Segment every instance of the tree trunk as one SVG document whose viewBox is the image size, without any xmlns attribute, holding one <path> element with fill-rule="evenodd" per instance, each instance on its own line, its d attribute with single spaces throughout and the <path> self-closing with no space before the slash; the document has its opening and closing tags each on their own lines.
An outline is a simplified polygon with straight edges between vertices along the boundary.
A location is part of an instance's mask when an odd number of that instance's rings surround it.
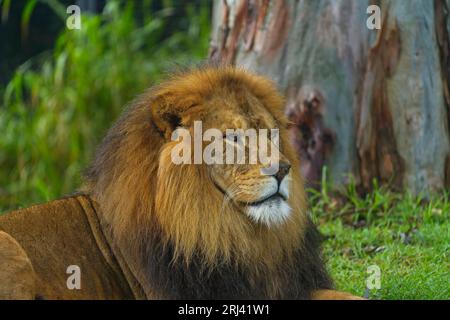
<svg viewBox="0 0 450 320">
<path fill-rule="evenodd" d="M 324 165 L 328 168 L 329 176 L 337 184 L 344 183 L 352 176 L 363 191 L 370 189 L 374 179 L 395 189 L 408 189 L 414 192 L 439 190 L 450 186 L 450 140 L 449 135 L 450 113 L 449 76 L 450 72 L 448 7 L 450 0 L 307 0 L 293 1 L 246 0 L 232 1 L 215 1 L 210 59 L 238 65 L 268 76 L 274 80 L 286 97 L 286 114 L 296 124 L 291 130 L 292 141 L 302 161 L 302 172 L 311 185 L 315 185 L 320 179 Z M 368 7 L 375 4 L 381 8 L 381 29 L 370 30 L 366 22 L 372 15 L 367 13 Z"/>
</svg>

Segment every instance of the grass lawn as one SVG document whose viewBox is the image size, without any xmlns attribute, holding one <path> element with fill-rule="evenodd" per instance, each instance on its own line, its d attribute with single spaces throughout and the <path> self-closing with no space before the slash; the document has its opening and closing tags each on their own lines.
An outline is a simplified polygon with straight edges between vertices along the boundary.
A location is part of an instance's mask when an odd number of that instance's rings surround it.
<svg viewBox="0 0 450 320">
<path fill-rule="evenodd" d="M 320 230 L 325 237 L 324 254 L 330 272 L 338 289 L 373 299 L 450 299 L 450 265 L 449 261 L 450 245 L 450 193 L 427 197 L 421 196 L 414 197 L 407 193 L 397 194 L 378 188 L 364 198 L 358 197 L 351 184 L 346 190 L 329 195 L 325 190 L 318 192 L 311 191 L 310 198 L 312 219 L 319 225 Z M 370 275 L 366 269 L 375 264 L 380 270 L 380 289 L 366 290 L 366 281 Z M 0 201 L 0 214 L 3 209 Z"/>
<path fill-rule="evenodd" d="M 374 299 L 450 299 L 450 265 L 449 261 L 450 245 L 450 194 L 435 195 L 430 197 L 419 196 L 414 197 L 409 194 L 396 194 L 376 187 L 374 191 L 363 198 L 357 196 L 353 186 L 349 186 L 346 190 L 336 192 L 331 197 L 326 191 L 316 192 L 310 195 L 311 213 L 315 222 L 319 224 L 320 230 L 325 237 L 324 248 L 324 255 L 337 288 Z M 372 264 L 380 268 L 380 289 L 366 290 L 366 281 L 370 275 L 367 270 Z"/>
</svg>

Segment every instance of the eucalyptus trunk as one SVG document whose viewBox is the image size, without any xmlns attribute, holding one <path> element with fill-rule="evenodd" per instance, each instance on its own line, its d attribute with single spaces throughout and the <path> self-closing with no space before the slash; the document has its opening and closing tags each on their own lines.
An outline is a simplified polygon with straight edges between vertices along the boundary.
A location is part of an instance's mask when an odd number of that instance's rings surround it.
<svg viewBox="0 0 450 320">
<path fill-rule="evenodd" d="M 346 183 L 351 176 L 362 190 L 370 189 L 374 179 L 395 189 L 408 189 L 414 192 L 439 190 L 450 186 L 450 151 L 449 38 L 448 0 L 327 0 L 279 1 L 259 0 L 219 1 L 214 2 L 212 43 L 210 53 L 210 60 L 241 66 L 272 78 L 286 97 L 286 114 L 294 123 L 291 133 L 291 139 L 302 161 L 302 172 L 311 186 L 318 186 L 325 166 L 333 182 L 339 184 Z M 381 9 L 379 29 L 369 28 L 367 22 L 372 16 L 367 8 L 375 4 Z"/>
</svg>

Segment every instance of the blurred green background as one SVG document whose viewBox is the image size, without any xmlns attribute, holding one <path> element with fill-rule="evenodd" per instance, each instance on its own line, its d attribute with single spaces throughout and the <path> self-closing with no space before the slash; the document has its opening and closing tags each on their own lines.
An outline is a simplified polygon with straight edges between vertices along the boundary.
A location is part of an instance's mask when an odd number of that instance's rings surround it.
<svg viewBox="0 0 450 320">
<path fill-rule="evenodd" d="M 67 17 L 66 8 L 74 1 L 36 0 L 20 1 L 0 0 L 2 23 L 0 29 L 0 169 L 0 212 L 53 199 L 72 192 L 80 185 L 80 174 L 92 157 L 96 146 L 108 128 L 123 109 L 124 105 L 170 70 L 179 64 L 184 66 L 198 63 L 207 56 L 210 28 L 211 2 L 194 0 L 188 1 L 123 1 L 115 0 L 89 2 L 91 13 L 82 10 L 82 30 L 70 30 L 65 27 Z"/>
</svg>

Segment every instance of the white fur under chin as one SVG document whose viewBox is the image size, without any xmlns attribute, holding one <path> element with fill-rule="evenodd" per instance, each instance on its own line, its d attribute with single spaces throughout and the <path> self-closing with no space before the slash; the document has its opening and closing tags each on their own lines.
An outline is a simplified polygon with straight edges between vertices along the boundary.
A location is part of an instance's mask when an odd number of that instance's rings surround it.
<svg viewBox="0 0 450 320">
<path fill-rule="evenodd" d="M 251 219 L 258 223 L 262 223 L 270 226 L 279 225 L 283 223 L 289 218 L 291 213 L 291 209 L 289 205 L 284 200 L 278 199 L 274 201 L 268 201 L 257 206 L 247 207 L 247 213 Z"/>
</svg>

